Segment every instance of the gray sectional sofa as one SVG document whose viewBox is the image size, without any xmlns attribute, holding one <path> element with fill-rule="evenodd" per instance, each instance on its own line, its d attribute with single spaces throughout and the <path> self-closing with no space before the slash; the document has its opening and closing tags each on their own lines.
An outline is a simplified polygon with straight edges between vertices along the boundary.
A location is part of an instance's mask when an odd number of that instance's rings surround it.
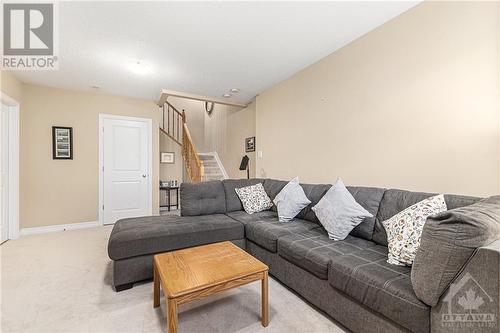
<svg viewBox="0 0 500 333">
<path fill-rule="evenodd" d="M 445 315 L 454 314 L 451 299 L 457 291 L 446 287 L 436 304 L 427 304 L 417 297 L 412 284 L 411 267 L 389 265 L 387 261 L 387 236 L 381 222 L 410 206 L 434 194 L 391 189 L 364 187 L 347 187 L 357 201 L 375 217 L 366 219 L 343 241 L 331 241 L 311 209 L 332 185 L 319 185 L 301 184 L 311 204 L 289 223 L 278 223 L 276 208 L 251 215 L 245 213 L 234 188 L 261 183 L 272 200 L 288 182 L 270 179 L 215 181 L 196 184 L 184 183 L 181 187 L 181 216 L 156 216 L 121 220 L 116 223 L 110 236 L 108 251 L 114 266 L 114 285 L 117 291 L 132 287 L 133 283 L 152 278 L 152 256 L 156 253 L 226 240 L 232 241 L 269 266 L 270 274 L 353 332 L 456 332 L 459 328 Z M 458 258 L 456 272 L 447 269 L 446 274 L 454 277 L 453 282 L 471 273 L 483 291 L 488 291 L 495 300 L 487 310 L 494 312 L 497 321 L 491 332 L 498 332 L 498 310 L 500 251 L 500 233 L 480 239 L 479 248 L 471 249 L 471 255 Z M 444 195 L 449 210 L 478 203 L 479 198 L 452 195 Z M 429 279 L 433 279 L 433 263 L 429 263 L 429 271 L 425 271 Z M 420 281 L 419 288 L 425 288 L 426 282 Z M 436 267 L 444 266 L 438 262 Z"/>
</svg>

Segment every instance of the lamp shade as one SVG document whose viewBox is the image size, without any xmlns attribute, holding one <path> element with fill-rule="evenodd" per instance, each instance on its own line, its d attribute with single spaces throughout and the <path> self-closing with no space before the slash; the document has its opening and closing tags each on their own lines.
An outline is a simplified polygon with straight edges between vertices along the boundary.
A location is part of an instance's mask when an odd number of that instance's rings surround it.
<svg viewBox="0 0 500 333">
<path fill-rule="evenodd" d="M 239 170 L 246 170 L 248 168 L 249 158 L 247 155 L 244 155 L 242 158 L 240 165 Z"/>
</svg>

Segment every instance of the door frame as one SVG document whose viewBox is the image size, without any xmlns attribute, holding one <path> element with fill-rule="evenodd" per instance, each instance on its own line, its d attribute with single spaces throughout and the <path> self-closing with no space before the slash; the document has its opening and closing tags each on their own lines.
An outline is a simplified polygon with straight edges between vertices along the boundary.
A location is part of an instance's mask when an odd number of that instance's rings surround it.
<svg viewBox="0 0 500 333">
<path fill-rule="evenodd" d="M 99 223 L 104 226 L 104 212 L 103 208 L 104 200 L 104 144 L 103 136 L 104 126 L 104 119 L 132 121 L 143 122 L 147 124 L 148 142 L 148 146 L 147 150 L 148 154 L 148 175 L 149 175 L 147 183 L 148 187 L 148 214 L 151 215 L 153 210 L 152 205 L 153 198 L 152 187 L 153 170 L 152 169 L 153 156 L 152 137 L 152 119 L 135 117 L 106 114 L 101 113 L 99 116 L 99 178 L 99 204 L 98 209 L 99 215 Z"/>
<path fill-rule="evenodd" d="M 20 130 L 19 132 L 20 107 L 20 103 L 1 91 L 1 103 L 7 106 L 9 114 L 8 127 L 9 131 L 8 136 L 9 140 L 8 147 L 8 154 L 9 158 L 8 165 L 8 222 L 9 228 L 8 239 L 17 239 L 19 236 L 19 142 Z"/>
</svg>

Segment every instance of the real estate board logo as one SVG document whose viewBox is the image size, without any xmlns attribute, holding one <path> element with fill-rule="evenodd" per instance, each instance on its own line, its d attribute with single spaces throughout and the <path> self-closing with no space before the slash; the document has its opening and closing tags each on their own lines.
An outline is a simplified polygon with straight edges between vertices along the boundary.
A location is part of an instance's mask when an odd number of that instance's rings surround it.
<svg viewBox="0 0 500 333">
<path fill-rule="evenodd" d="M 3 46 L 2 69 L 7 70 L 53 70 L 58 68 L 57 48 L 58 44 L 56 7 L 57 3 L 3 3 L 2 9 L 3 11 Z"/>
<path fill-rule="evenodd" d="M 465 330 L 469 330 L 473 328 L 477 332 L 497 332 L 498 328 L 497 323 L 498 303 L 478 282 L 468 271 L 461 279 L 451 285 L 449 291 L 443 299 L 443 305 L 446 309 L 441 309 L 442 313 L 441 317 L 442 321 L 442 326 L 451 328 L 455 332 L 462 328 Z"/>
</svg>

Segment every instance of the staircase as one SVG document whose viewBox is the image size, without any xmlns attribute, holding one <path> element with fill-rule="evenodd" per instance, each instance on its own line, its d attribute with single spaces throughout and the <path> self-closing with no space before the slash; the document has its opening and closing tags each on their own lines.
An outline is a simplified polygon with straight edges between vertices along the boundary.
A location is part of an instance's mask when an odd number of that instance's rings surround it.
<svg viewBox="0 0 500 333">
<path fill-rule="evenodd" d="M 182 156 L 188 177 L 190 182 L 197 182 L 223 179 L 228 178 L 227 174 L 216 152 L 210 153 L 198 153 L 191 137 L 186 121 L 186 116 L 184 111 L 180 112 L 165 100 L 160 110 L 162 115 L 160 126 L 160 131 L 182 147 Z"/>
<path fill-rule="evenodd" d="M 217 152 L 213 152 L 211 153 L 199 153 L 199 156 L 203 164 L 204 168 L 204 175 L 202 181 L 220 180 L 229 178 L 218 156 Z"/>
</svg>

